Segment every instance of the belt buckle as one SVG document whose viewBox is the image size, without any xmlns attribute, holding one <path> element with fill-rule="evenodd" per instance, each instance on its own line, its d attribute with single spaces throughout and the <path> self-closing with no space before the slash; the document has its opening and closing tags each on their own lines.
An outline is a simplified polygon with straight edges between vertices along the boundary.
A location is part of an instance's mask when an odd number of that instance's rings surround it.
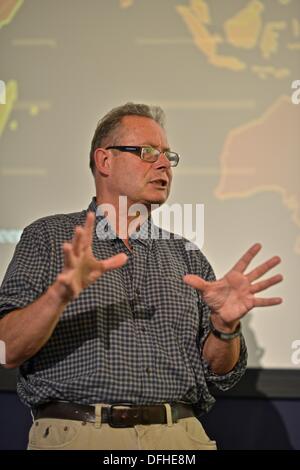
<svg viewBox="0 0 300 470">
<path fill-rule="evenodd" d="M 134 404 L 130 403 L 117 403 L 112 405 L 111 405 L 108 410 L 108 423 L 111 427 L 116 428 L 121 428 L 132 427 L 135 425 L 128 425 L 127 423 L 123 423 L 117 422 L 119 423 L 114 422 L 113 417 L 113 409 L 117 407 L 124 406 L 125 406 L 128 408 L 132 408 Z M 121 412 L 124 410 L 118 410 Z"/>
</svg>

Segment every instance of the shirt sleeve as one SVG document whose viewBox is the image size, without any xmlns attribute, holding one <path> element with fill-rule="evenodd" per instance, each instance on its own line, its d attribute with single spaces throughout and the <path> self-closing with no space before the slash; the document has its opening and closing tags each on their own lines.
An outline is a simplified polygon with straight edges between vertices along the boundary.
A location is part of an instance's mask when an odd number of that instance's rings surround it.
<svg viewBox="0 0 300 470">
<path fill-rule="evenodd" d="M 243 335 L 240 336 L 240 354 L 239 359 L 234 368 L 228 373 L 221 375 L 214 373 L 205 359 L 202 354 L 205 341 L 210 332 L 209 319 L 211 311 L 207 304 L 202 299 L 200 294 L 200 300 L 202 319 L 201 330 L 199 338 L 200 338 L 199 342 L 200 348 L 203 371 L 208 385 L 213 385 L 219 389 L 225 391 L 233 387 L 241 378 L 246 371 L 247 361 L 247 349 Z M 199 275 L 208 281 L 214 281 L 216 278 L 212 267 L 203 254 L 202 253 L 201 266 L 201 271 Z"/>
<path fill-rule="evenodd" d="M 0 318 L 15 309 L 25 307 L 41 296 L 41 295 L 47 287 L 48 274 L 49 270 L 49 254 L 46 242 L 42 233 L 41 226 L 34 223 L 24 229 L 20 240 L 17 245 L 12 259 L 9 265 L 0 288 Z"/>
</svg>

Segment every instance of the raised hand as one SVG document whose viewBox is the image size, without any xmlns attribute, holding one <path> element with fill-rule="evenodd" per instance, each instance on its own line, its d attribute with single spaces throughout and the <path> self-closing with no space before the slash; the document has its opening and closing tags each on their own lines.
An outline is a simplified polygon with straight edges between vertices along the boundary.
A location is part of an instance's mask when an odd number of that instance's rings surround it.
<svg viewBox="0 0 300 470">
<path fill-rule="evenodd" d="M 267 298 L 257 297 L 256 294 L 282 281 L 284 276 L 278 274 L 265 280 L 254 282 L 281 262 L 279 256 L 274 256 L 245 275 L 245 270 L 261 248 L 261 244 L 255 244 L 247 251 L 227 274 L 222 278 L 213 282 L 209 282 L 196 275 L 188 275 L 184 276 L 184 282 L 201 291 L 203 299 L 211 309 L 212 315 L 217 316 L 222 321 L 224 325 L 233 326 L 254 307 L 263 307 L 277 305 L 282 302 L 282 298 L 278 297 L 273 297 Z"/>
<path fill-rule="evenodd" d="M 94 282 L 107 271 L 119 268 L 125 264 L 127 260 L 127 254 L 121 253 L 104 260 L 97 260 L 94 256 L 92 250 L 93 231 L 95 220 L 95 215 L 92 211 L 88 212 L 84 226 L 76 226 L 74 236 L 71 242 L 66 242 L 63 244 L 64 262 L 64 267 L 62 272 L 58 275 L 57 280 L 66 290 L 66 297 L 70 300 L 76 298 L 82 290 Z"/>
</svg>

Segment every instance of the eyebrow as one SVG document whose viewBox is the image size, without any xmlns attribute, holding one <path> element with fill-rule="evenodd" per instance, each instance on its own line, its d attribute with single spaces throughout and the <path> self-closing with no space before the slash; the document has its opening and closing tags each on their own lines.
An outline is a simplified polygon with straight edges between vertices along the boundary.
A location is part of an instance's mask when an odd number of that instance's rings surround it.
<svg viewBox="0 0 300 470">
<path fill-rule="evenodd" d="M 140 144 L 139 146 L 144 147 L 149 147 L 158 148 L 158 146 L 150 143 L 142 143 L 144 144 Z M 170 151 L 170 147 L 166 147 L 161 150 L 165 151 Z"/>
</svg>

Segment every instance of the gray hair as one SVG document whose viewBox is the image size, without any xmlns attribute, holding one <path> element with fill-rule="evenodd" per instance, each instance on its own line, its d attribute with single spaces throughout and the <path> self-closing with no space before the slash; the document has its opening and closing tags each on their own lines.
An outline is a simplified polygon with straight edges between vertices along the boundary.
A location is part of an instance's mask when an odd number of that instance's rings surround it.
<svg viewBox="0 0 300 470">
<path fill-rule="evenodd" d="M 165 124 L 165 115 L 163 110 L 158 106 L 151 106 L 144 104 L 138 104 L 129 102 L 121 106 L 114 108 L 105 115 L 98 123 L 92 140 L 90 154 L 90 168 L 93 174 L 95 170 L 94 153 L 96 149 L 102 146 L 104 140 L 106 139 L 121 126 L 122 119 L 126 116 L 138 116 L 145 117 L 155 120 L 163 129 Z"/>
</svg>

